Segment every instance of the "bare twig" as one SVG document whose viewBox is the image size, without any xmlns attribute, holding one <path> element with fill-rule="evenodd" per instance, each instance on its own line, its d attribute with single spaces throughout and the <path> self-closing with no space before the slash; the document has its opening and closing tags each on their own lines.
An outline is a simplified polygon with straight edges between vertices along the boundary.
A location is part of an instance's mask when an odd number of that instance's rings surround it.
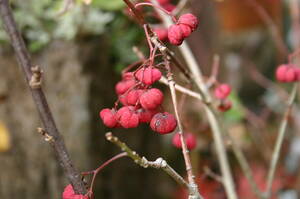
<svg viewBox="0 0 300 199">
<path fill-rule="evenodd" d="M 226 136 L 229 140 L 233 150 L 234 154 L 238 161 L 246 178 L 249 183 L 252 190 L 258 198 L 263 199 L 263 195 L 261 191 L 259 189 L 256 182 L 255 182 L 253 174 L 251 169 L 249 165 L 247 160 L 242 151 L 238 145 L 235 141 L 229 134 L 230 133 L 226 132 Z"/>
<path fill-rule="evenodd" d="M 188 188 L 189 188 L 189 184 L 173 169 L 169 166 L 167 162 L 161 158 L 159 158 L 155 161 L 151 162 L 152 161 L 149 161 L 144 157 L 139 156 L 136 152 L 129 148 L 126 144 L 121 141 L 115 136 L 110 132 L 109 132 L 105 134 L 106 138 L 106 139 L 119 147 L 122 151 L 126 152 L 129 157 L 134 160 L 134 162 L 142 167 L 146 168 L 150 167 L 163 170 L 169 175 L 178 183 Z"/>
<path fill-rule="evenodd" d="M 206 84 L 209 89 L 215 82 L 216 84 L 218 73 L 219 73 L 220 63 L 220 56 L 216 54 L 215 56 L 214 54 L 212 68 L 211 74 Z"/>
<path fill-rule="evenodd" d="M 43 90 L 40 88 L 33 89 L 30 85 L 30 81 L 33 75 L 32 66 L 30 56 L 23 39 L 18 29 L 11 10 L 9 4 L 9 0 L 0 0 L 0 12 L 4 27 L 10 38 L 12 44 L 14 48 L 19 64 L 22 68 L 33 97 L 35 103 L 46 132 L 53 138 L 53 147 L 56 154 L 59 160 L 61 166 L 64 170 L 67 177 L 69 181 L 73 186 L 76 193 L 81 194 L 85 194 L 86 190 L 84 185 L 80 177 L 80 175 L 74 167 L 72 162 L 67 151 L 65 144 L 57 128 L 53 118 L 45 96 Z"/>
<path fill-rule="evenodd" d="M 249 70 L 250 77 L 259 85 L 267 90 L 270 89 L 274 90 L 279 97 L 284 101 L 287 99 L 288 95 L 288 93 L 283 89 L 269 79 L 265 77 L 262 73 L 258 71 L 257 67 L 251 62 L 249 61 L 247 69 Z"/>
<path fill-rule="evenodd" d="M 182 151 L 184 158 L 186 166 L 187 176 L 188 174 L 188 179 L 190 184 L 195 184 L 195 180 L 194 179 L 195 177 L 193 173 L 192 168 L 191 162 L 188 149 L 187 148 L 185 140 L 183 135 L 184 133 L 181 121 L 178 110 L 177 105 L 178 107 L 177 100 L 175 89 L 175 83 L 173 79 L 171 71 L 168 71 L 168 84 L 171 92 L 171 96 L 173 104 L 175 114 L 177 121 L 182 148 Z M 166 67 L 170 70 L 169 61 L 167 60 L 165 60 Z"/>
<path fill-rule="evenodd" d="M 206 175 L 223 184 L 223 180 L 222 177 L 215 173 L 208 167 L 204 167 L 204 171 L 205 175 Z"/>
<path fill-rule="evenodd" d="M 285 135 L 287 127 L 288 121 L 288 119 L 290 115 L 293 103 L 296 97 L 298 87 L 298 83 L 295 83 L 292 90 L 287 104 L 287 108 L 285 112 L 282 120 L 280 125 L 279 132 L 276 142 L 271 161 L 270 166 L 268 173 L 267 180 L 267 189 L 266 187 L 265 197 L 266 199 L 270 197 L 272 185 L 275 174 L 276 169 L 279 158 L 282 145 Z"/>
<path fill-rule="evenodd" d="M 99 172 L 111 163 L 123 157 L 126 157 L 128 153 L 124 152 L 122 153 L 121 153 L 117 155 L 116 155 L 102 164 L 101 166 L 96 169 L 92 171 L 87 172 L 83 172 L 82 175 L 85 176 L 90 174 L 94 174 L 93 175 L 90 187 L 89 186 L 89 191 L 88 191 L 91 196 L 93 195 L 93 188 L 96 177 Z"/>
<path fill-rule="evenodd" d="M 299 1 L 295 0 L 291 0 L 289 1 L 289 5 L 292 21 L 292 30 L 293 36 L 292 34 L 293 42 L 293 46 L 296 50 L 299 46 L 300 42 L 300 36 L 299 38 L 300 30 L 300 26 L 299 19 L 300 21 Z"/>
<path fill-rule="evenodd" d="M 175 84 L 175 89 L 187 95 L 195 98 L 199 100 L 202 100 L 202 98 L 200 94 L 186 88 L 177 84 Z M 168 84 L 169 84 L 167 79 L 164 77 L 163 77 L 158 81 L 168 86 Z"/>
</svg>

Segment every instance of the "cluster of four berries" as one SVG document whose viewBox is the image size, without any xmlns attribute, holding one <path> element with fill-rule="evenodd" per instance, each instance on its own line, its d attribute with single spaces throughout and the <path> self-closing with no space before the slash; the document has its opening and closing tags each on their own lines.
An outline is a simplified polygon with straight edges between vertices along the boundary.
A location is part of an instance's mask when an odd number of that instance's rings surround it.
<svg viewBox="0 0 300 199">
<path fill-rule="evenodd" d="M 168 40 L 171 44 L 176 45 L 181 45 L 185 38 L 189 37 L 193 31 L 195 31 L 198 26 L 199 23 L 197 17 L 190 13 L 189 13 L 181 15 L 176 23 L 176 24 L 171 25 L 168 29 L 161 28 L 157 28 L 153 30 L 161 41 L 165 41 Z"/>
</svg>

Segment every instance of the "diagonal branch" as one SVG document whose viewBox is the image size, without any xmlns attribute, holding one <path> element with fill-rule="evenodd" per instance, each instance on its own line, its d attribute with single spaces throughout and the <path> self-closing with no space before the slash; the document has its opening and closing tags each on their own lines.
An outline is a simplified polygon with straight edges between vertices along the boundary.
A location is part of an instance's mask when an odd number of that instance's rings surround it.
<svg viewBox="0 0 300 199">
<path fill-rule="evenodd" d="M 23 71 L 27 81 L 27 83 L 31 91 L 34 102 L 39 113 L 40 118 L 48 135 L 53 138 L 52 146 L 59 160 L 61 167 L 63 168 L 68 179 L 74 188 L 75 192 L 79 194 L 85 194 L 86 190 L 84 185 L 80 177 L 80 175 L 74 167 L 72 162 L 67 151 L 64 141 L 57 128 L 52 115 L 49 107 L 44 93 L 41 87 L 34 87 L 30 86 L 30 81 L 34 75 L 32 69 L 32 65 L 29 53 L 26 47 L 23 39 L 18 29 L 11 10 L 8 0 L 0 0 L 0 14 L 6 31 L 10 38 L 13 47 L 15 51 L 18 62 Z"/>
<path fill-rule="evenodd" d="M 273 181 L 275 174 L 276 169 L 280 154 L 281 149 L 284 139 L 286 132 L 289 116 L 290 116 L 293 103 L 295 100 L 297 92 L 298 87 L 298 83 L 295 83 L 291 92 L 287 105 L 287 107 L 280 125 L 279 132 L 276 142 L 274 150 L 272 156 L 270 167 L 268 172 L 267 181 L 267 186 L 265 194 L 266 199 L 270 197 L 271 196 L 271 192 Z"/>
<path fill-rule="evenodd" d="M 135 161 L 134 162 L 142 167 L 146 168 L 150 167 L 158 169 L 162 169 L 164 171 L 169 175 L 178 183 L 188 188 L 189 188 L 189 184 L 169 165 L 168 164 L 164 159 L 160 158 L 154 161 L 149 161 L 144 157 L 142 157 L 130 148 L 124 143 L 121 141 L 115 136 L 110 132 L 109 132 L 105 134 L 107 140 L 111 142 L 121 148 L 121 150 L 127 153 L 128 157 Z"/>
</svg>

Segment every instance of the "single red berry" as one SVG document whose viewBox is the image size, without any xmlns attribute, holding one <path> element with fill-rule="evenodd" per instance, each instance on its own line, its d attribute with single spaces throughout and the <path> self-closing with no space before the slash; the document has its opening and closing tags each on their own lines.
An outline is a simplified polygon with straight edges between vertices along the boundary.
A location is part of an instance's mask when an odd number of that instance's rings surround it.
<svg viewBox="0 0 300 199">
<path fill-rule="evenodd" d="M 66 186 L 62 195 L 62 198 L 65 199 L 89 199 L 89 197 L 84 195 L 79 194 L 75 194 L 74 190 L 71 184 L 70 184 Z"/>
<path fill-rule="evenodd" d="M 182 31 L 179 25 L 174 24 L 172 25 L 168 28 L 168 38 L 170 43 L 174 45 L 181 45 L 184 39 L 184 36 Z"/>
<path fill-rule="evenodd" d="M 162 104 L 163 100 L 163 94 L 160 90 L 156 88 L 152 88 L 143 93 L 140 97 L 140 102 L 141 106 L 145 109 L 155 109 L 160 105 Z"/>
<path fill-rule="evenodd" d="M 287 69 L 288 71 L 288 66 L 284 64 L 282 65 L 280 65 L 276 70 L 276 79 L 281 82 L 285 82 L 285 76 Z"/>
<path fill-rule="evenodd" d="M 174 135 L 172 139 L 172 144 L 177 148 L 181 149 L 182 145 L 181 144 L 180 134 L 178 133 L 174 134 Z"/>
<path fill-rule="evenodd" d="M 118 121 L 123 128 L 134 128 L 138 126 L 139 122 L 139 117 L 135 110 L 136 109 L 132 106 L 125 106 L 123 107 L 117 111 L 116 116 L 117 121 Z"/>
<path fill-rule="evenodd" d="M 297 71 L 295 67 L 291 67 L 291 65 L 286 72 L 285 77 L 285 81 L 288 82 L 293 82 L 297 80 L 298 78 L 298 76 Z"/>
<path fill-rule="evenodd" d="M 187 147 L 189 150 L 193 150 L 197 145 L 197 139 L 195 135 L 191 133 L 186 133 L 185 136 L 186 143 Z"/>
<path fill-rule="evenodd" d="M 157 132 L 160 134 L 167 134 L 172 132 L 175 130 L 177 126 L 177 122 L 174 116 L 171 114 L 167 112 L 163 112 L 165 113 L 158 113 L 154 115 L 150 123 L 150 128 L 151 126 L 152 130 Z"/>
<path fill-rule="evenodd" d="M 140 96 L 145 92 L 145 91 L 141 89 L 136 89 L 138 90 L 133 90 L 128 93 L 127 96 L 127 101 L 129 105 L 135 105 L 139 103 Z"/>
<path fill-rule="evenodd" d="M 156 34 L 159 40 L 164 41 L 166 41 L 168 38 L 168 30 L 164 28 L 155 28 L 154 31 Z"/>
<path fill-rule="evenodd" d="M 296 67 L 295 69 L 297 78 L 296 79 L 298 82 L 300 79 L 300 68 Z"/>
<path fill-rule="evenodd" d="M 160 5 L 164 5 L 170 3 L 170 0 L 157 0 L 157 1 Z"/>
<path fill-rule="evenodd" d="M 194 15 L 190 13 L 186 13 L 188 14 L 185 14 L 179 17 L 178 24 L 184 24 L 190 26 L 191 30 L 193 31 L 197 28 L 199 23 L 197 17 Z"/>
<path fill-rule="evenodd" d="M 119 99 L 122 104 L 126 106 L 128 105 L 132 105 L 134 106 L 138 104 L 139 102 L 140 97 L 144 92 L 144 90 L 140 89 L 134 89 L 130 91 L 126 94 L 122 94 L 124 95 L 119 96 Z"/>
<path fill-rule="evenodd" d="M 150 67 L 146 67 L 148 68 L 142 68 L 137 71 L 136 74 L 137 79 L 143 83 L 147 85 L 150 85 L 157 81 L 161 78 L 162 74 L 158 69 Z"/>
<path fill-rule="evenodd" d="M 133 87 L 134 87 L 135 83 L 136 84 L 135 80 L 131 79 L 133 80 L 127 80 L 118 82 L 116 85 L 115 89 L 117 94 L 120 95 L 124 94 L 127 90 Z"/>
<path fill-rule="evenodd" d="M 137 111 L 139 118 L 139 122 L 142 123 L 149 123 L 154 115 L 159 112 L 157 111 L 159 110 L 153 109 L 154 110 L 149 110 L 141 108 L 142 109 L 138 109 Z"/>
<path fill-rule="evenodd" d="M 292 64 L 283 64 L 279 66 L 276 71 L 276 79 L 281 82 L 293 82 L 299 80 L 299 71 L 298 67 Z"/>
<path fill-rule="evenodd" d="M 186 38 L 190 36 L 192 32 L 192 28 L 191 30 L 190 26 L 183 24 L 179 24 L 180 29 L 181 28 L 183 35 L 184 38 Z"/>
<path fill-rule="evenodd" d="M 176 9 L 176 6 L 170 3 L 166 3 L 168 4 L 163 4 L 162 7 L 169 12 L 171 12 Z"/>
<path fill-rule="evenodd" d="M 184 135 L 184 139 L 186 143 L 186 145 L 188 149 L 188 150 L 192 150 L 196 147 L 197 143 L 197 140 L 195 136 L 193 135 L 195 134 L 189 133 L 185 133 Z M 172 144 L 177 148 L 181 148 L 180 149 L 182 148 L 181 142 L 180 135 L 181 134 L 177 133 L 173 136 L 172 140 Z"/>
<path fill-rule="evenodd" d="M 117 126 L 117 123 L 115 110 L 106 108 L 106 109 L 101 110 L 100 115 L 100 117 L 105 125 L 110 128 L 113 128 Z"/>
<path fill-rule="evenodd" d="M 214 93 L 216 98 L 220 99 L 224 99 L 228 97 L 229 96 L 231 92 L 231 88 L 230 85 L 226 84 L 220 84 L 219 86 L 215 88 Z"/>
<path fill-rule="evenodd" d="M 220 105 L 218 106 L 218 110 L 222 112 L 225 112 L 231 109 L 232 105 L 232 102 L 228 100 L 222 100 Z"/>
</svg>

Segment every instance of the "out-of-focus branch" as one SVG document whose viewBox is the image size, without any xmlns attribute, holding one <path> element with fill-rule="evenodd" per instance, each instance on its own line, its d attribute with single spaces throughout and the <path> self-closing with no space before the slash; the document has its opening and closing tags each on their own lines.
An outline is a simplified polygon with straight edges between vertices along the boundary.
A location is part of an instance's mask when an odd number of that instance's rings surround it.
<svg viewBox="0 0 300 199">
<path fill-rule="evenodd" d="M 282 55 L 285 57 L 287 56 L 289 52 L 287 47 L 281 36 L 280 32 L 278 28 L 270 16 L 264 8 L 255 0 L 245 0 L 245 3 L 253 8 L 253 9 L 260 17 L 267 26 L 271 35 L 272 36 L 275 43 L 275 44 Z"/>
<path fill-rule="evenodd" d="M 18 62 L 20 66 L 23 70 L 25 76 L 38 112 L 46 132 L 51 138 L 51 144 L 59 160 L 61 167 L 63 168 L 68 179 L 77 194 L 86 194 L 86 189 L 80 177 L 79 172 L 75 169 L 67 151 L 64 141 L 57 128 L 55 123 L 47 101 L 43 91 L 37 80 L 41 80 L 41 77 L 37 78 L 37 73 L 40 73 L 40 71 L 36 71 L 34 67 L 32 67 L 30 56 L 23 39 L 18 29 L 12 13 L 11 9 L 9 5 L 9 0 L 0 0 L 0 12 L 2 21 L 5 29 L 10 38 L 13 47 L 15 51 Z"/>
<path fill-rule="evenodd" d="M 287 127 L 288 121 L 291 111 L 293 103 L 295 100 L 297 92 L 298 87 L 298 83 L 295 83 L 291 92 L 287 105 L 287 107 L 280 125 L 279 132 L 276 142 L 271 161 L 270 167 L 268 172 L 267 181 L 267 186 L 265 194 L 265 197 L 266 199 L 270 197 L 271 195 L 271 190 L 273 181 L 275 174 L 276 169 L 279 158 L 282 145 L 285 135 Z"/>
</svg>

